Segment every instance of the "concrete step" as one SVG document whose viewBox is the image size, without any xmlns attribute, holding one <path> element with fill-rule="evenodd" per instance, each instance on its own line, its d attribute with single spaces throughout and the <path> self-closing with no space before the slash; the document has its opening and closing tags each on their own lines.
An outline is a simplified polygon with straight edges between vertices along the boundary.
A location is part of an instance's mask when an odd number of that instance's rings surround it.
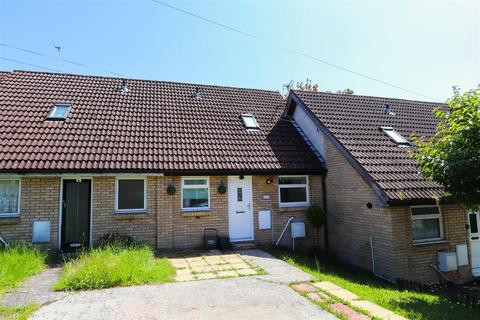
<svg viewBox="0 0 480 320">
<path fill-rule="evenodd" d="M 254 241 L 246 241 L 244 242 L 237 242 L 231 243 L 231 246 L 233 250 L 240 250 L 253 249 L 257 247 Z"/>
</svg>

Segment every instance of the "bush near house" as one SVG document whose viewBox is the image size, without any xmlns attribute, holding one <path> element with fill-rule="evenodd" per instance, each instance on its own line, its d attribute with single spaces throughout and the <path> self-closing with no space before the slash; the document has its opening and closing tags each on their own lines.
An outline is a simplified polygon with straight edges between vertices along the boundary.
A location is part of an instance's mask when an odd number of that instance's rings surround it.
<svg viewBox="0 0 480 320">
<path fill-rule="evenodd" d="M 152 248 L 146 245 L 125 241 L 124 237 L 105 237 L 106 241 L 102 247 L 84 251 L 75 259 L 70 261 L 65 264 L 62 276 L 55 286 L 55 290 L 84 290 L 152 283 L 157 283 L 173 281 L 173 277 L 175 270 L 166 258 L 156 259 Z"/>
<path fill-rule="evenodd" d="M 329 260 L 325 258 L 317 259 L 308 256 L 296 255 L 288 253 L 279 249 L 273 249 L 269 252 L 279 258 L 297 267 L 310 274 L 315 278 L 319 280 L 332 282 L 358 295 L 361 299 L 370 301 L 392 311 L 409 319 L 430 320 L 471 320 L 478 319 L 479 309 L 472 308 L 449 300 L 434 294 L 422 292 L 421 290 L 410 289 L 382 280 L 359 268 L 336 261 Z"/>
<path fill-rule="evenodd" d="M 14 288 L 27 278 L 39 272 L 44 268 L 47 255 L 31 245 L 25 244 L 13 244 L 7 247 L 0 247 L 0 294 L 1 294 Z"/>
</svg>

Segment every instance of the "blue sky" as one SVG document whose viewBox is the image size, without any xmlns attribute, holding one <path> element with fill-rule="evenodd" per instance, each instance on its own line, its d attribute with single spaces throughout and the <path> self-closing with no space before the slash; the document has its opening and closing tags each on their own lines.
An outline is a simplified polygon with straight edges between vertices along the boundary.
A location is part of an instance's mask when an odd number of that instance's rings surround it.
<svg viewBox="0 0 480 320">
<path fill-rule="evenodd" d="M 117 72 L 127 77 L 281 90 L 283 84 L 291 80 L 303 80 L 308 77 L 319 84 L 321 90 L 353 89 L 358 94 L 428 100 L 331 67 L 291 53 L 269 44 L 274 42 L 442 101 L 451 95 L 451 85 L 457 85 L 466 90 L 480 84 L 480 1 L 390 1 L 386 0 L 372 1 L 180 1 L 162 0 L 172 5 L 269 40 L 258 41 L 177 12 L 148 0 L 124 1 L 42 1 L 0 0 L 0 42 L 56 56 L 55 46 L 62 46 L 62 58 Z M 109 74 L 48 59 L 0 46 L 0 56 L 71 73 L 105 75 Z M 31 70 L 36 68 L 0 60 L 0 70 Z"/>
</svg>

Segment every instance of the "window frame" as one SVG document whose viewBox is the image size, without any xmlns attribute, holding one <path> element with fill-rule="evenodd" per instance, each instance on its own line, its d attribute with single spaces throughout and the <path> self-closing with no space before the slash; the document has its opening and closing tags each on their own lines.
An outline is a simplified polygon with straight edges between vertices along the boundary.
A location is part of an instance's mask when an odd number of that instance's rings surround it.
<svg viewBox="0 0 480 320">
<path fill-rule="evenodd" d="M 0 218 L 5 217 L 18 217 L 20 216 L 21 208 L 21 199 L 22 183 L 20 178 L 10 177 L 0 177 L 0 180 L 10 180 L 17 181 L 19 182 L 18 187 L 18 196 L 17 200 L 18 204 L 17 205 L 17 212 L 1 213 L 0 214 Z"/>
<path fill-rule="evenodd" d="M 382 126 L 381 128 L 384 133 L 395 143 L 398 145 L 407 146 L 411 145 L 410 144 L 410 142 L 392 127 L 386 126 Z M 400 141 L 397 139 L 399 138 L 403 139 Z"/>
<path fill-rule="evenodd" d="M 243 123 L 246 129 L 253 130 L 260 130 L 260 127 L 258 122 L 256 118 L 253 114 L 241 114 L 242 120 Z M 245 118 L 251 118 L 253 121 L 255 125 L 256 126 L 249 126 L 246 121 Z"/>
<path fill-rule="evenodd" d="M 206 176 L 184 176 L 186 177 L 181 177 L 181 195 L 180 199 L 181 205 L 181 210 L 184 211 L 209 211 L 210 209 L 211 204 L 210 185 L 210 177 Z M 185 186 L 184 183 L 185 180 L 195 180 L 198 179 L 206 179 L 206 184 L 208 200 L 208 206 L 206 207 L 189 207 L 185 208 L 183 204 L 184 188 L 191 189 L 201 189 L 205 188 L 205 185 L 189 185 Z"/>
<path fill-rule="evenodd" d="M 307 175 L 282 175 L 277 177 L 278 181 L 278 199 L 279 207 L 283 208 L 294 207 L 305 207 L 310 205 L 310 195 L 309 176 Z M 298 188 L 300 187 L 305 187 L 306 189 L 306 201 L 304 202 L 282 202 L 281 195 L 281 189 L 284 188 Z M 303 184 L 281 184 L 280 181 L 281 178 L 305 178 L 307 183 Z"/>
<path fill-rule="evenodd" d="M 147 196 L 148 192 L 147 187 L 147 177 L 145 176 L 116 176 L 115 179 L 115 213 L 120 213 L 141 212 L 146 212 L 147 210 Z M 144 204 L 143 208 L 127 209 L 119 209 L 118 205 L 119 203 L 119 180 L 143 180 L 144 182 Z"/>
<path fill-rule="evenodd" d="M 445 239 L 444 235 L 443 220 L 443 215 L 440 205 L 418 205 L 416 206 L 410 206 L 411 229 L 412 231 L 412 240 L 414 244 L 418 244 L 425 243 L 441 241 Z M 439 233 L 440 233 L 439 237 L 434 238 L 418 239 L 417 240 L 413 239 L 413 220 L 423 220 L 426 219 L 439 219 Z M 412 209 L 419 208 L 425 208 L 428 207 L 436 207 L 438 210 L 438 214 L 431 214 L 413 215 Z"/>
<path fill-rule="evenodd" d="M 67 103 L 58 103 L 54 105 L 49 114 L 47 117 L 47 120 L 52 121 L 65 121 L 68 117 L 71 111 L 71 105 Z M 67 113 L 66 113 L 65 117 L 58 117 L 54 116 L 54 114 L 58 107 L 67 107 L 68 109 Z"/>
</svg>

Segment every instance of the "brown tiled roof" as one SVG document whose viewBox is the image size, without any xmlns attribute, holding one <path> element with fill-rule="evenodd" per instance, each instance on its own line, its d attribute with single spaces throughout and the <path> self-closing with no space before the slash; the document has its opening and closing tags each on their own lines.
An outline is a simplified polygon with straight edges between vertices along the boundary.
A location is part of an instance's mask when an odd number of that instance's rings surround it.
<svg viewBox="0 0 480 320">
<path fill-rule="evenodd" d="M 142 80 L 128 80 L 128 92 L 119 92 L 123 80 L 114 78 L 20 71 L 16 71 L 5 75 L 0 83 L 0 171 L 52 171 L 59 172 L 82 171 L 118 172 L 122 171 L 163 173 L 167 174 L 198 173 L 260 172 L 297 173 L 319 172 L 323 170 L 319 161 L 289 122 L 280 119 L 285 103 L 280 94 L 272 91 Z M 67 103 L 71 105 L 71 111 L 66 122 L 49 122 L 45 119 L 55 103 Z M 240 118 L 242 113 L 253 113 L 261 127 L 260 131 L 247 131 Z M 196 87 L 201 90 L 201 98 L 195 98 Z"/>
<path fill-rule="evenodd" d="M 378 128 L 382 126 L 390 126 L 409 140 L 412 133 L 428 137 L 435 133 L 437 121 L 431 110 L 443 105 L 435 103 L 387 98 L 300 91 L 294 92 L 353 157 L 386 194 L 390 200 L 397 200 L 430 199 L 443 195 L 442 188 L 439 184 L 426 180 L 419 175 L 417 166 L 407 153 L 408 148 L 399 147 Z M 383 108 L 388 104 L 395 115 L 386 115 Z"/>
</svg>

